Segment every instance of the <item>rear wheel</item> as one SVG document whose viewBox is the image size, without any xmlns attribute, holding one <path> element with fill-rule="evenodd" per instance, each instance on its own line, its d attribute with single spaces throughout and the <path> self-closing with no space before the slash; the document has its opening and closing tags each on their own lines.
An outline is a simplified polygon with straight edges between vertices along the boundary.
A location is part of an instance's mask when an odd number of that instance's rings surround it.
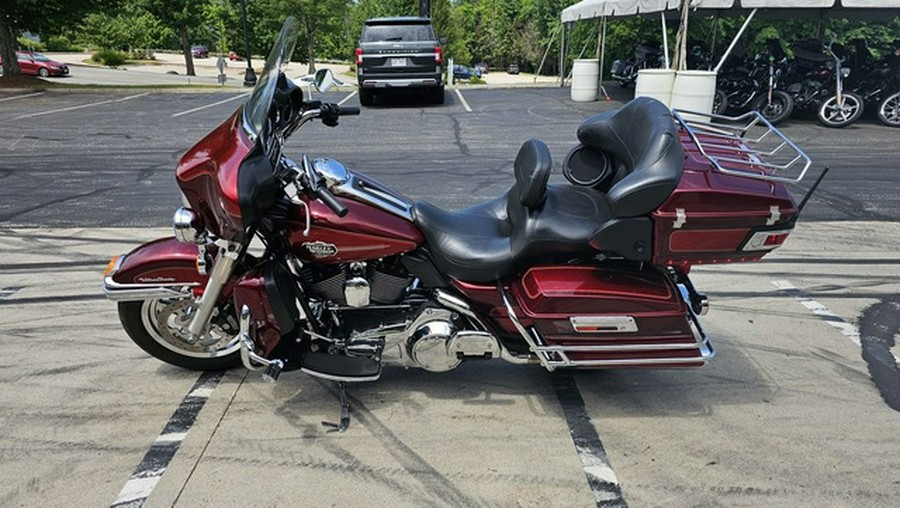
<svg viewBox="0 0 900 508">
<path fill-rule="evenodd" d="M 374 102 L 374 91 L 370 89 L 360 88 L 359 91 L 359 101 L 362 106 L 372 106 Z"/>
<path fill-rule="evenodd" d="M 445 90 L 444 86 L 441 86 L 431 90 L 431 95 L 432 103 L 440 105 L 445 103 Z"/>
<path fill-rule="evenodd" d="M 781 90 L 773 90 L 771 101 L 768 100 L 767 95 L 762 95 L 753 101 L 752 108 L 757 111 L 772 124 L 777 124 L 785 120 L 792 114 L 794 106 L 794 101 L 791 95 Z"/>
<path fill-rule="evenodd" d="M 862 116 L 864 108 L 864 102 L 861 96 L 850 92 L 842 94 L 843 103 L 839 105 L 836 96 L 832 96 L 822 103 L 818 111 L 818 119 L 824 126 L 836 128 L 844 127 L 853 123 Z"/>
<path fill-rule="evenodd" d="M 193 344 L 188 342 L 188 328 L 195 305 L 192 299 L 154 299 L 152 300 L 120 302 L 118 307 L 120 320 L 129 337 L 142 349 L 156 358 L 173 365 L 193 370 L 222 370 L 237 366 L 240 362 L 240 347 L 237 339 L 238 325 L 229 306 L 216 309 L 208 330 Z"/>
<path fill-rule="evenodd" d="M 894 127 L 900 127 L 900 91 L 889 96 L 879 104 L 878 113 L 879 120 L 886 125 Z"/>
</svg>

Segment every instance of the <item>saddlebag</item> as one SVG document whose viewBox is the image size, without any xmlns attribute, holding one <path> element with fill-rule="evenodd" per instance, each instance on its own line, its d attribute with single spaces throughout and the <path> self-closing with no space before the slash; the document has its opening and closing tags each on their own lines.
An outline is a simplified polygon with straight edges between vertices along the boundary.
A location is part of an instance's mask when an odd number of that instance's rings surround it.
<svg viewBox="0 0 900 508">
<path fill-rule="evenodd" d="M 701 367 L 712 355 L 712 351 L 682 293 L 682 288 L 673 284 L 665 274 L 646 264 L 640 269 L 636 263 L 623 263 L 622 267 L 570 266 L 545 266 L 531 268 L 511 288 L 518 307 L 520 323 L 542 341 L 539 354 L 550 367 L 620 368 L 625 367 Z"/>
</svg>

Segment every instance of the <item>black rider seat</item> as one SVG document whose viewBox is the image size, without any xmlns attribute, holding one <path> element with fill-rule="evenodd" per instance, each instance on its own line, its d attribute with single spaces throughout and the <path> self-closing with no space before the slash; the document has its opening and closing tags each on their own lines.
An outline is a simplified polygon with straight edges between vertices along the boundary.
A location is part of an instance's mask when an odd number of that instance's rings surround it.
<svg viewBox="0 0 900 508">
<path fill-rule="evenodd" d="M 442 272 L 460 280 L 472 282 L 491 282 L 520 273 L 530 266 L 590 257 L 598 253 L 589 244 L 590 239 L 606 223 L 616 218 L 647 214 L 658 207 L 677 185 L 682 170 L 683 156 L 672 116 L 666 107 L 657 101 L 643 98 L 635 100 L 614 114 L 597 115 L 586 120 L 578 130 L 579 139 L 587 146 L 603 145 L 621 167 L 615 184 L 606 193 L 590 187 L 567 185 L 547 185 L 552 162 L 549 150 L 542 141 L 531 139 L 524 143 L 514 162 L 516 182 L 504 196 L 463 210 L 448 212 L 422 201 L 415 203 L 415 220 L 425 235 L 432 259 Z"/>
</svg>

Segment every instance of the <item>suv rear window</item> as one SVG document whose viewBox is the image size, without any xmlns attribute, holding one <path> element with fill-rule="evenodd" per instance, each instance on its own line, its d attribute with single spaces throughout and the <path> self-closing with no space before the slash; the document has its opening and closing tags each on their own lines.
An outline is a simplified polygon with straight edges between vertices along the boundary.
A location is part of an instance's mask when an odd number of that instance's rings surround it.
<svg viewBox="0 0 900 508">
<path fill-rule="evenodd" d="M 404 41 L 430 41 L 435 40 L 435 36 L 431 26 L 422 24 L 420 25 L 407 24 L 405 25 L 366 25 L 363 30 L 360 38 L 361 42 Z"/>
</svg>

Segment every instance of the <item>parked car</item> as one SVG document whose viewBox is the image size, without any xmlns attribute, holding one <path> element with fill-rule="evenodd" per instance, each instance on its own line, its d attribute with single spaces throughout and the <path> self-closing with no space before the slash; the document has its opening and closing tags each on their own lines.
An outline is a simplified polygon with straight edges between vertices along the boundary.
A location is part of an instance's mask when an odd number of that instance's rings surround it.
<svg viewBox="0 0 900 508">
<path fill-rule="evenodd" d="M 479 70 L 481 73 L 481 75 L 488 74 L 489 70 L 489 66 L 487 63 L 481 62 L 476 64 L 475 63 L 475 68 Z"/>
<path fill-rule="evenodd" d="M 196 58 L 209 58 L 209 52 L 208 48 L 202 45 L 195 45 L 191 47 L 192 56 Z"/>
<path fill-rule="evenodd" d="M 512 64 L 508 66 L 507 71 L 508 74 L 519 74 L 520 70 L 517 64 Z"/>
<path fill-rule="evenodd" d="M 435 35 L 430 18 L 404 17 L 368 19 L 363 26 L 355 56 L 360 104 L 367 107 L 373 104 L 375 94 L 390 88 L 420 89 L 428 92 L 431 102 L 439 104 L 444 104 L 443 59 L 442 41 Z"/>
<path fill-rule="evenodd" d="M 231 61 L 243 61 L 244 59 L 243 57 L 238 54 L 234 51 L 229 51 L 228 55 L 228 59 Z"/>
<path fill-rule="evenodd" d="M 455 80 L 470 80 L 473 76 L 481 78 L 481 71 L 476 67 L 474 68 L 463 65 L 453 65 L 453 76 Z"/>
<path fill-rule="evenodd" d="M 17 60 L 22 74 L 37 75 L 42 77 L 57 76 L 65 76 L 69 74 L 69 69 L 66 64 L 52 60 L 43 54 L 34 52 L 16 51 Z M 0 66 L 2 66 L 2 58 L 0 58 Z"/>
</svg>

